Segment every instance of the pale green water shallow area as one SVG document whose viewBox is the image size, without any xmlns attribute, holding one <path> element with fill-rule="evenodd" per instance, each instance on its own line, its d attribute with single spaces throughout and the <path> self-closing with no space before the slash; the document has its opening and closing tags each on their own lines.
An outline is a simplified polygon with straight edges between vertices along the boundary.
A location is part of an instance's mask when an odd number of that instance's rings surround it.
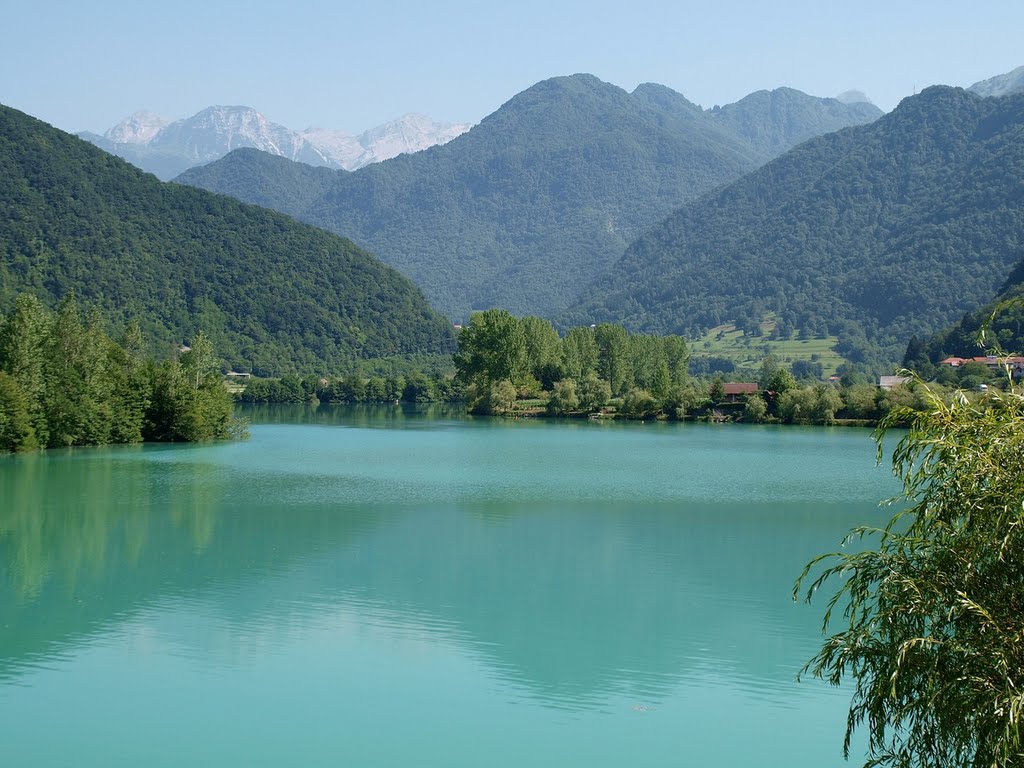
<svg viewBox="0 0 1024 768">
<path fill-rule="evenodd" d="M 792 582 L 810 556 L 833 548 L 852 525 L 888 519 L 876 503 L 898 489 L 886 466 L 877 467 L 867 431 L 699 425 L 473 420 L 462 417 L 323 407 L 252 410 L 252 438 L 239 444 L 102 448 L 0 458 L 0 766 L 787 766 L 839 766 L 848 692 L 793 677 L 818 643 L 821 607 L 792 603 Z"/>
</svg>

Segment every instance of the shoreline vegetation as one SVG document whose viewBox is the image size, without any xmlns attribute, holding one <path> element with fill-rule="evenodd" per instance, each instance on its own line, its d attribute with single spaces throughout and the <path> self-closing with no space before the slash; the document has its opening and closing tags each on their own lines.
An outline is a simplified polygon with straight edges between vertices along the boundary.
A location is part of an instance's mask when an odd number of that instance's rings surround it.
<svg viewBox="0 0 1024 768">
<path fill-rule="evenodd" d="M 202 331 L 168 361 L 143 356 L 144 340 L 137 323 L 130 326 L 116 343 L 106 333 L 97 311 L 83 313 L 70 293 L 52 313 L 33 295 L 19 296 L 12 311 L 0 321 L 0 452 L 28 451 L 42 448 L 143 442 L 200 441 L 246 437 L 246 428 L 234 415 L 234 403 L 352 404 L 459 403 L 469 414 L 516 418 L 569 418 L 725 422 L 873 427 L 893 413 L 926 410 L 930 396 L 981 398 L 986 390 L 1005 387 L 1009 378 L 979 363 L 937 369 L 929 391 L 916 376 L 887 377 L 889 381 L 870 382 L 853 366 L 843 366 L 825 381 L 821 363 L 798 359 L 787 367 L 769 352 L 755 369 L 695 376 L 687 341 L 681 337 L 634 334 L 610 322 L 573 328 L 561 337 L 549 321 L 536 317 L 518 318 L 500 309 L 475 313 L 459 334 L 457 350 L 445 366 L 432 358 L 398 361 L 376 368 L 357 367 L 346 375 L 329 378 L 317 375 L 258 378 L 247 372 L 226 372 L 208 337 Z"/>
<path fill-rule="evenodd" d="M 825 381 L 821 364 L 801 359 L 786 367 L 769 353 L 755 371 L 737 371 L 729 382 L 720 375 L 693 375 L 689 347 L 682 337 L 631 334 L 619 326 L 608 323 L 574 328 L 561 337 L 547 320 L 535 317 L 517 318 L 502 309 L 475 313 L 459 335 L 458 349 L 452 359 L 454 371 L 408 372 L 404 375 L 366 376 L 355 373 L 335 378 L 286 376 L 276 379 L 251 379 L 237 397 L 246 403 L 297 403 L 378 404 L 447 402 L 463 404 L 469 413 L 514 418 L 571 418 L 768 423 L 873 427 L 895 410 L 925 408 L 929 399 L 921 382 L 909 377 L 893 377 L 882 386 L 848 365 Z M 1004 386 L 1006 379 L 983 365 L 974 364 L 958 369 L 941 369 L 930 388 L 948 398 L 960 390 L 969 398 L 980 398 L 986 389 Z"/>
<path fill-rule="evenodd" d="M 233 400 L 223 383 L 211 342 L 202 332 L 174 358 L 160 362 L 143 354 L 144 340 L 137 322 L 130 325 L 118 342 L 108 337 L 98 311 L 82 315 L 73 293 L 67 295 L 53 312 L 45 308 L 36 297 L 25 294 L 16 299 L 13 311 L 0 320 L 0 452 L 19 452 L 45 448 L 144 442 L 202 441 L 245 437 L 245 427 L 233 417 Z"/>
</svg>

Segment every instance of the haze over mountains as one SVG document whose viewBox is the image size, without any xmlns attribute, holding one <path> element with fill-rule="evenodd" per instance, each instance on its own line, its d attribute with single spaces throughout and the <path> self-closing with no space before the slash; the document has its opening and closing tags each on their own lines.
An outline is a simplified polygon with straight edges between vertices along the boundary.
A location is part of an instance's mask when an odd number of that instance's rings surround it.
<svg viewBox="0 0 1024 768">
<path fill-rule="evenodd" d="M 984 97 L 1004 96 L 1024 91 L 1024 65 L 1007 73 L 975 83 L 967 89 Z"/>
<path fill-rule="evenodd" d="M 249 147 L 307 164 L 337 169 L 352 170 L 408 152 L 415 152 L 449 140 L 469 129 L 469 124 L 438 123 L 423 115 L 408 114 L 355 136 L 336 130 L 317 128 L 294 131 L 271 121 L 249 106 L 212 106 L 186 119 L 171 121 L 149 112 L 138 112 L 121 121 L 101 135 L 83 131 L 79 136 L 151 173 L 164 180 L 169 180 L 189 168 L 218 159 L 234 149 Z"/>
<path fill-rule="evenodd" d="M 567 315 L 576 322 L 615 321 L 635 329 L 660 333 L 692 333 L 735 320 L 748 329 L 771 312 L 788 331 L 840 336 L 839 351 L 850 360 L 898 361 L 909 338 L 947 325 L 967 310 L 989 300 L 1024 251 L 1024 94 L 986 99 L 962 89 L 937 86 L 902 101 L 898 108 L 874 123 L 833 133 L 806 143 L 720 191 L 685 206 L 634 243 L 618 263 L 589 288 L 589 297 Z"/>
<path fill-rule="evenodd" d="M 755 93 L 733 105 L 706 111 L 665 86 L 645 83 L 630 93 L 587 74 L 547 79 L 517 95 L 467 133 L 442 146 L 362 168 L 354 173 L 332 173 L 254 151 L 237 151 L 216 162 L 186 172 L 177 180 L 267 206 L 354 239 L 415 280 L 436 307 L 458 321 L 474 309 L 501 306 L 515 313 L 552 316 L 569 305 L 585 285 L 620 256 L 628 244 L 683 203 L 754 170 L 769 159 L 817 134 L 874 120 L 883 113 L 867 102 L 815 98 L 791 89 Z"/>
<path fill-rule="evenodd" d="M 116 330 L 131 318 L 137 319 L 151 342 L 167 353 L 203 329 L 229 365 L 242 365 L 264 375 L 297 370 L 350 370 L 359 360 L 451 352 L 455 343 L 450 324 L 429 307 L 421 292 L 405 277 L 346 240 L 274 212 L 195 189 L 162 182 L 102 150 L 13 109 L 0 106 L 0 311 L 7 312 L 18 294 L 30 291 L 51 307 L 71 290 L 87 305 L 96 307 Z"/>
</svg>

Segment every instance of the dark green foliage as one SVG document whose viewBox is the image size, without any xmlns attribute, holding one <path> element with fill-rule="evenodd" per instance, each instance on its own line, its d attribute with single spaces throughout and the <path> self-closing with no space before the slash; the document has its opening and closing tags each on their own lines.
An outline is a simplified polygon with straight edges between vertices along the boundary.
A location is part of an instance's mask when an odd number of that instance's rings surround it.
<svg viewBox="0 0 1024 768">
<path fill-rule="evenodd" d="M 791 371 L 795 379 L 821 379 L 823 375 L 823 368 L 820 362 L 805 360 L 797 360 L 792 363 L 791 367 Z"/>
<path fill-rule="evenodd" d="M 195 386 L 195 370 L 186 364 L 171 360 L 151 368 L 152 384 L 152 402 L 144 423 L 143 438 L 153 441 L 201 441 L 233 437 L 237 428 L 233 419 L 233 400 L 217 376 L 201 378 L 199 386 Z"/>
<path fill-rule="evenodd" d="M 501 307 L 514 313 L 549 316 L 568 305 L 585 282 L 621 255 L 626 245 L 681 204 L 744 174 L 803 138 L 808 131 L 766 129 L 772 140 L 752 143 L 738 131 L 751 132 L 750 123 L 770 119 L 785 122 L 789 104 L 775 104 L 775 119 L 751 104 L 734 119 L 704 111 L 666 87 L 645 83 L 631 94 L 586 74 L 548 79 L 519 94 L 467 133 L 447 144 L 349 172 L 328 173 L 252 150 L 239 150 L 214 163 L 185 172 L 178 180 L 271 207 L 356 240 L 415 280 L 437 307 L 454 319 L 466 319 L 473 310 Z M 860 111 L 826 100 L 814 100 L 827 115 L 812 118 L 811 134 L 873 119 Z M 815 109 L 804 102 L 790 118 L 801 126 Z"/>
<path fill-rule="evenodd" d="M 566 379 L 555 383 L 546 407 L 549 413 L 560 415 L 568 414 L 579 409 L 580 401 L 577 392 L 577 386 L 574 379 Z"/>
<path fill-rule="evenodd" d="M 625 396 L 622 407 L 622 413 L 630 418 L 641 419 L 653 417 L 661 411 L 662 403 L 649 391 L 634 387 Z"/>
<path fill-rule="evenodd" d="M 243 432 L 233 418 L 232 401 L 217 370 L 212 346 L 201 332 L 193 342 L 193 350 L 181 359 L 158 364 L 141 356 L 141 335 L 136 325 L 130 325 L 120 345 L 108 338 L 95 311 L 84 320 L 73 294 L 68 295 L 54 313 L 45 310 L 35 296 L 19 296 L 12 311 L 0 321 L 0 451 L 30 450 L 37 447 L 59 447 L 160 440 L 208 440 L 238 436 Z"/>
<path fill-rule="evenodd" d="M 421 374 L 414 374 L 407 378 L 402 393 L 401 401 L 409 403 L 416 403 L 431 402 L 435 400 L 436 396 L 431 381 L 425 376 Z"/>
<path fill-rule="evenodd" d="M 277 214 L 180 185 L 166 184 L 76 138 L 11 109 L 0 107 L 0 311 L 9 312 L 18 293 L 29 291 L 51 306 L 72 291 L 100 312 L 113 328 L 123 328 L 129 316 L 139 317 L 150 348 L 166 355 L 203 327 L 223 358 L 263 373 L 305 369 L 347 368 L 360 359 L 451 351 L 455 343 L 448 323 L 431 309 L 411 282 L 347 241 Z"/>
<path fill-rule="evenodd" d="M 486 389 L 495 382 L 504 380 L 519 381 L 527 371 L 527 351 L 524 331 L 521 322 L 505 310 L 494 309 L 474 314 L 467 327 L 460 332 L 458 340 L 458 350 L 454 358 L 458 378 L 468 384 L 472 382 L 484 384 Z"/>
<path fill-rule="evenodd" d="M 928 365 L 937 363 L 949 356 L 968 358 L 986 354 L 994 348 L 1012 354 L 1024 354 L 1024 260 L 1020 260 L 994 300 L 977 311 L 964 315 L 958 324 L 937 333 L 922 343 L 915 336 L 908 345 L 903 362 L 904 366 L 923 376 L 936 372 Z"/>
<path fill-rule="evenodd" d="M 778 417 L 785 423 L 798 424 L 834 424 L 836 412 L 842 408 L 843 402 L 837 390 L 824 384 L 818 384 L 813 387 L 789 389 L 779 394 L 776 405 Z"/>
<path fill-rule="evenodd" d="M 34 449 L 38 446 L 32 421 L 31 402 L 14 377 L 0 370 L 0 451 L 25 451 Z"/>
<path fill-rule="evenodd" d="M 935 87 L 903 101 L 895 111 L 873 123 L 813 139 L 721 191 L 687 205 L 631 246 L 623 258 L 590 289 L 589 298 L 565 317 L 568 323 L 615 322 L 634 330 L 695 334 L 728 321 L 748 322 L 774 312 L 782 324 L 814 337 L 824 331 L 839 336 L 838 352 L 854 363 L 890 364 L 898 359 L 909 336 L 932 331 L 952 321 L 956 312 L 985 302 L 1020 255 L 1024 234 L 1024 95 L 986 100 L 959 89 Z"/>
<path fill-rule="evenodd" d="M 686 411 L 678 392 L 688 382 L 689 351 L 683 338 L 633 335 L 612 324 L 573 329 L 561 340 L 548 322 L 532 317 L 518 319 L 502 309 L 475 313 L 459 337 L 458 350 L 454 357 L 457 381 L 466 387 L 468 408 L 474 413 L 494 413 L 495 403 L 502 412 L 508 410 L 506 381 L 517 389 L 519 399 L 548 398 L 548 412 L 562 415 L 576 410 L 593 411 L 606 405 L 614 393 L 626 397 L 625 414 L 639 419 L 667 410 L 674 418 Z"/>
<path fill-rule="evenodd" d="M 753 394 L 748 396 L 744 405 L 744 409 L 742 418 L 744 422 L 757 423 L 761 423 L 767 420 L 768 416 L 768 412 L 767 405 L 763 397 L 759 394 Z"/>
</svg>

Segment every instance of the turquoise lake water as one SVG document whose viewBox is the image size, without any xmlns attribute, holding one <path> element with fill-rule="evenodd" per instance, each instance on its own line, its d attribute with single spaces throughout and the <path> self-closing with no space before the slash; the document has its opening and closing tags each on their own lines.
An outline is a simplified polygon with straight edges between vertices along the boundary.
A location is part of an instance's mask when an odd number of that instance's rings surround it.
<svg viewBox="0 0 1024 768">
<path fill-rule="evenodd" d="M 839 766 L 849 691 L 794 677 L 820 642 L 821 606 L 792 602 L 792 582 L 810 557 L 836 548 L 848 528 L 889 518 L 878 502 L 899 490 L 866 431 L 705 425 L 476 420 L 459 416 L 325 407 L 253 410 L 250 440 L 238 443 L 86 449 L 0 458 L 0 766 L 642 766 Z"/>
</svg>

